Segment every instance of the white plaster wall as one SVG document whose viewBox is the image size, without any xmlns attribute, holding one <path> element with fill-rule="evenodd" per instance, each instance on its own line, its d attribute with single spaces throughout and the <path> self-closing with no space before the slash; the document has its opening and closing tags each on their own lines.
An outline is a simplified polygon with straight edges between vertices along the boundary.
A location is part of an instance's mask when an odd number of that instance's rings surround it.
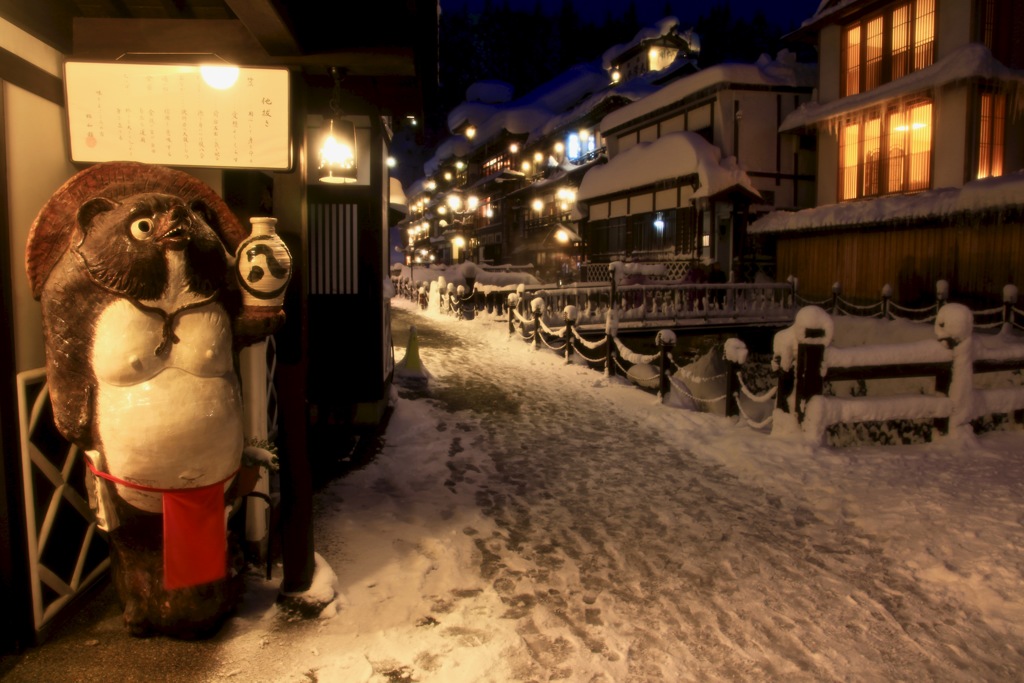
<svg viewBox="0 0 1024 683">
<path fill-rule="evenodd" d="M 841 40 L 842 36 L 842 30 L 840 26 L 832 25 L 824 28 L 819 35 L 819 74 L 818 101 L 823 104 L 839 99 L 840 93 Z"/>
<path fill-rule="evenodd" d="M 838 138 L 836 132 L 821 127 L 819 131 L 818 144 L 818 156 L 816 185 L 817 189 L 817 206 L 835 203 L 837 202 L 838 166 Z"/>
<path fill-rule="evenodd" d="M 933 117 L 936 129 L 933 141 L 932 165 L 933 169 L 932 188 L 959 187 L 963 185 L 964 181 L 967 146 L 967 134 L 969 95 L 967 88 L 962 87 L 940 89 L 937 93 L 933 106 Z"/>
<path fill-rule="evenodd" d="M 55 104 L 5 82 L 4 91 L 7 156 L 9 204 L 6 208 L 11 229 L 10 240 L 12 266 L 8 276 L 13 297 L 15 328 L 15 351 L 16 367 L 20 371 L 41 367 L 45 364 L 40 305 L 32 298 L 24 264 L 25 247 L 29 230 L 39 210 L 49 198 L 76 170 L 70 162 L 65 136 L 64 110 Z M 62 75 L 62 55 L 4 20 L 0 20 L 0 46 L 54 75 Z"/>
<path fill-rule="evenodd" d="M 936 47 L 935 62 L 970 42 L 970 37 L 972 22 L 972 12 L 971 7 L 973 3 L 962 0 L 939 0 L 936 4 Z"/>
</svg>

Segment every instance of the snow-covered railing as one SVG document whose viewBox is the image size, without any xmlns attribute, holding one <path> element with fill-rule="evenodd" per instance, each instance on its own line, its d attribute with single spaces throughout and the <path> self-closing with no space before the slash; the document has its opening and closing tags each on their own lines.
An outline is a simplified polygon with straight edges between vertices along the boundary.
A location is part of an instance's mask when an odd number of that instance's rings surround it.
<svg viewBox="0 0 1024 683">
<path fill-rule="evenodd" d="M 758 402 L 770 401 L 775 395 L 775 387 L 759 397 L 749 389 L 743 379 L 741 371 L 749 353 L 742 341 L 733 338 L 726 341 L 723 352 L 726 369 L 722 377 L 692 377 L 676 363 L 672 353 L 677 340 L 673 330 L 663 329 L 655 334 L 654 345 L 658 352 L 646 354 L 631 349 L 617 334 L 619 322 L 617 312 L 613 309 L 607 314 L 604 336 L 587 339 L 580 333 L 577 323 L 579 312 L 575 306 L 566 306 L 562 312 L 563 326 L 553 328 L 545 321 L 546 305 L 542 297 L 534 297 L 529 303 L 529 315 L 521 314 L 521 292 L 508 295 L 508 336 L 518 336 L 538 349 L 544 347 L 564 355 L 566 364 L 572 361 L 573 352 L 593 367 L 602 369 L 609 377 L 622 376 L 643 389 L 654 391 L 666 402 L 671 391 L 680 392 L 690 403 L 705 407 L 723 401 L 726 416 L 743 416 L 753 427 L 765 427 L 771 419 L 755 421 L 743 413 L 739 400 L 741 394 L 751 401 Z M 701 383 L 724 379 L 725 390 L 721 396 L 710 398 L 696 397 L 687 387 L 687 383 Z"/>
<path fill-rule="evenodd" d="M 975 376 L 984 373 L 1024 370 L 1024 345 L 1006 325 L 999 335 L 977 335 L 971 310 L 961 304 L 946 304 L 937 313 L 934 324 L 936 339 L 908 343 L 840 348 L 831 346 L 834 324 L 831 316 L 819 306 L 805 306 L 797 315 L 793 326 L 775 335 L 773 364 L 780 374 L 773 430 L 785 430 L 794 423 L 815 442 L 823 440 L 826 428 L 833 424 L 891 420 L 931 420 L 940 433 L 968 430 L 970 421 L 989 414 L 1010 414 L 1018 421 L 1024 421 L 1024 386 L 976 387 Z M 900 379 L 916 377 L 935 378 L 931 392 L 888 396 L 843 398 L 825 395 L 825 383 L 848 380 Z"/>
<path fill-rule="evenodd" d="M 577 327 L 589 331 L 597 331 L 603 327 L 609 311 L 615 308 L 623 328 L 681 327 L 713 323 L 725 324 L 748 323 L 789 323 L 795 311 L 792 286 L 787 283 L 750 283 L 694 284 L 674 283 L 670 284 L 582 284 L 563 287 L 537 287 L 521 289 L 519 294 L 543 299 L 546 309 L 558 311 L 573 305 L 578 311 Z"/>
<path fill-rule="evenodd" d="M 907 307 L 892 301 L 892 287 L 887 284 L 882 287 L 880 301 L 867 304 L 857 304 L 848 300 L 843 297 L 841 283 L 837 282 L 832 285 L 832 297 L 820 300 L 813 300 L 802 297 L 799 293 L 795 294 L 796 304 L 801 307 L 815 306 L 825 309 L 833 315 L 866 316 L 888 320 L 903 319 L 919 322 L 933 322 L 938 312 L 950 299 L 950 291 L 948 281 L 938 280 L 935 287 L 935 300 L 933 304 L 920 307 Z M 1024 330 L 1024 312 L 1016 306 L 1018 298 L 1018 289 L 1015 285 L 1009 284 L 1003 287 L 1002 297 L 1003 305 L 990 308 L 973 310 L 975 329 L 989 329 L 1006 325 Z M 790 277 L 795 293 L 798 283 L 796 278 Z"/>
</svg>

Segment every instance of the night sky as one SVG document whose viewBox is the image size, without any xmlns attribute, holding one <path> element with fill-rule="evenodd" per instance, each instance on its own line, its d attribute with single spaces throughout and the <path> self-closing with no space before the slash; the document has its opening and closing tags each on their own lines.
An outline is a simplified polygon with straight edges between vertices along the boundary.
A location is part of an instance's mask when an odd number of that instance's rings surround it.
<svg viewBox="0 0 1024 683">
<path fill-rule="evenodd" d="M 813 15 L 821 0 L 636 0 L 638 16 L 643 25 L 647 25 L 665 16 L 666 4 L 671 5 L 674 15 L 685 25 L 693 22 L 713 6 L 728 5 L 734 17 L 748 19 L 760 10 L 770 19 L 782 26 L 796 26 Z M 608 12 L 614 17 L 622 16 L 629 0 L 573 0 L 577 12 L 596 21 L 602 21 Z M 561 0 L 507 0 L 510 9 L 532 12 L 538 3 L 551 13 L 557 13 L 561 5 Z M 472 11 L 478 11 L 483 7 L 485 0 L 441 0 L 442 12 L 445 7 L 458 8 L 467 7 Z M 500 6 L 506 0 L 491 0 L 493 6 Z"/>
</svg>

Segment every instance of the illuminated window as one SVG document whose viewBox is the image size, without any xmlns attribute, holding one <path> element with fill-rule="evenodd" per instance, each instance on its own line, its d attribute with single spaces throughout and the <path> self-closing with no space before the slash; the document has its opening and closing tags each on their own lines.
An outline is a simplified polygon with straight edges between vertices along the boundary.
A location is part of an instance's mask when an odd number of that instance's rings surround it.
<svg viewBox="0 0 1024 683">
<path fill-rule="evenodd" d="M 1006 97 L 1004 93 L 983 92 L 980 97 L 978 163 L 976 176 L 978 179 L 997 176 L 1001 176 L 1003 172 L 1003 160 L 1005 125 Z"/>
<path fill-rule="evenodd" d="M 919 70 L 931 65 L 934 59 L 935 9 L 935 0 L 917 0 L 916 7 L 914 31 L 914 69 Z"/>
<path fill-rule="evenodd" d="M 882 82 L 883 40 L 883 17 L 879 16 L 867 23 L 865 39 L 864 86 L 865 91 L 878 87 Z"/>
<path fill-rule="evenodd" d="M 566 143 L 566 154 L 569 159 L 578 159 L 582 154 L 582 149 L 580 137 L 577 133 L 570 133 L 567 138 Z"/>
<path fill-rule="evenodd" d="M 844 81 L 845 88 L 843 94 L 847 96 L 856 94 L 860 92 L 860 41 L 861 27 L 858 25 L 847 29 L 844 53 L 844 69 L 845 77 Z"/>
<path fill-rule="evenodd" d="M 887 110 L 883 118 L 878 110 L 871 110 L 849 118 L 839 129 L 839 200 L 846 200 L 875 195 L 911 192 L 929 188 L 931 183 L 932 105 L 929 100 L 918 100 L 908 105 Z"/>
<path fill-rule="evenodd" d="M 484 176 L 488 176 L 503 170 L 511 168 L 511 161 L 509 155 L 503 154 L 485 161 L 482 168 Z"/>
<path fill-rule="evenodd" d="M 857 185 L 860 133 L 860 124 L 855 122 L 844 126 L 841 133 L 840 144 L 840 198 L 844 200 L 858 197 Z"/>
<path fill-rule="evenodd" d="M 842 96 L 848 96 L 871 90 L 885 83 L 933 65 L 936 12 L 936 0 L 912 0 L 891 7 L 883 12 L 846 26 L 843 35 L 841 75 Z"/>
<path fill-rule="evenodd" d="M 659 71 L 667 67 L 673 63 L 678 54 L 678 49 L 663 46 L 661 47 L 651 47 L 648 53 L 648 66 L 650 71 Z"/>
<path fill-rule="evenodd" d="M 881 189 L 880 178 L 880 168 L 881 118 L 876 115 L 867 119 L 864 124 L 863 155 L 863 165 L 864 167 L 862 196 L 868 196 L 878 195 Z"/>
<path fill-rule="evenodd" d="M 895 80 L 909 73 L 910 19 L 910 5 L 904 5 L 894 9 L 893 14 L 891 37 L 892 45 L 891 49 L 892 53 L 891 59 L 892 67 L 891 79 Z"/>
</svg>

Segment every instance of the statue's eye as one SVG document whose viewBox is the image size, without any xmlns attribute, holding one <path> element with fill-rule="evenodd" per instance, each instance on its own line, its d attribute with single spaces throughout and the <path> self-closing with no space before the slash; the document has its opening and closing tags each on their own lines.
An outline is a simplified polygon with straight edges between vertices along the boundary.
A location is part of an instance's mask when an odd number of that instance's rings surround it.
<svg viewBox="0 0 1024 683">
<path fill-rule="evenodd" d="M 133 221 L 130 227 L 132 237 L 138 240 L 147 240 L 151 238 L 153 234 L 154 222 L 149 218 L 142 218 Z"/>
</svg>

